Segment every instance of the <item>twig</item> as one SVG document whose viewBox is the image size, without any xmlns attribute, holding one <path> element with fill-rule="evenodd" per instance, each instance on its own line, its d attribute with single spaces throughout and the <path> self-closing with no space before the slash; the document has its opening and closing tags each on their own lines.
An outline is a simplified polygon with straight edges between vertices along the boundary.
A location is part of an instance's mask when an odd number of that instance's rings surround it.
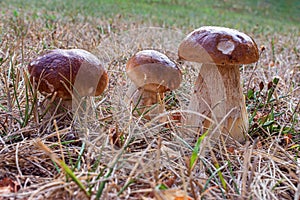
<svg viewBox="0 0 300 200">
<path fill-rule="evenodd" d="M 246 197 L 247 193 L 247 187 L 246 189 L 247 183 L 247 176 L 249 164 L 249 161 L 251 156 L 251 152 L 252 151 L 248 150 L 250 143 L 248 140 L 245 146 L 244 164 L 243 167 L 242 184 L 242 190 L 241 195 L 242 197 Z"/>
<path fill-rule="evenodd" d="M 18 152 L 19 146 L 20 143 L 17 143 L 16 148 L 15 158 L 16 162 L 16 166 L 21 177 L 23 176 L 22 172 L 19 166 Z"/>
<path fill-rule="evenodd" d="M 64 157 L 63 148 L 61 142 L 60 135 L 57 125 L 56 120 L 53 121 L 55 127 L 56 135 L 57 133 L 58 142 L 59 148 L 60 146 L 61 156 L 64 163 L 65 161 Z"/>
<path fill-rule="evenodd" d="M 247 93 L 249 90 L 250 84 L 253 77 L 255 71 L 256 71 L 258 64 L 258 63 L 257 61 L 252 71 L 249 79 L 248 84 L 246 88 Z M 265 49 L 264 45 L 263 47 L 262 45 L 261 50 L 259 54 L 259 56 L 260 58 L 262 54 Z"/>
<path fill-rule="evenodd" d="M 298 184 L 297 189 L 295 195 L 294 200 L 299 200 L 300 198 L 300 181 L 299 179 L 298 182 Z M 299 157 L 297 160 L 297 171 L 296 172 L 298 176 L 299 177 L 300 177 L 300 159 Z"/>
<path fill-rule="evenodd" d="M 252 165 L 251 166 L 251 170 L 250 177 L 248 181 L 248 184 L 247 191 L 250 191 L 250 188 L 251 184 L 253 181 L 254 174 L 256 167 L 258 159 L 257 155 L 254 159 L 254 161 Z M 256 148 L 258 140 L 259 140 L 259 137 L 255 139 L 251 149 L 251 154 L 253 153 L 253 149 Z"/>
</svg>

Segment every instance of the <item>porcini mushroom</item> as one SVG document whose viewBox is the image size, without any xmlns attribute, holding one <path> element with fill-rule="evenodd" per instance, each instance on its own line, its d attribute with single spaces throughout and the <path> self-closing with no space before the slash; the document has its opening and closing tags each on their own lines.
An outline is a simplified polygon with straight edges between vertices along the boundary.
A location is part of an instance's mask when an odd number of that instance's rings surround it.
<svg viewBox="0 0 300 200">
<path fill-rule="evenodd" d="M 31 61 L 28 66 L 28 70 L 30 74 L 30 79 L 32 83 L 43 95 L 53 99 L 55 103 L 58 103 L 61 98 L 62 102 L 61 105 L 69 110 L 72 105 L 72 97 L 80 98 L 84 96 L 97 96 L 102 94 L 108 83 L 108 76 L 106 71 L 96 56 L 85 50 L 79 49 L 56 49 L 47 52 L 44 54 Z"/>
<path fill-rule="evenodd" d="M 203 63 L 198 76 L 190 104 L 189 109 L 210 117 L 217 119 L 217 123 L 221 123 L 223 119 L 222 131 L 228 133 L 236 140 L 240 142 L 245 141 L 245 134 L 248 130 L 248 119 L 244 97 L 242 91 L 240 80 L 240 74 L 239 67 L 243 64 L 249 64 L 255 62 L 259 59 L 258 49 L 256 44 L 252 38 L 245 34 L 236 30 L 222 27 L 205 26 L 191 32 L 182 42 L 179 47 L 178 52 L 179 59 L 194 62 Z M 203 118 L 192 115 L 187 118 L 186 124 L 201 128 L 208 128 L 212 124 Z"/>
<path fill-rule="evenodd" d="M 180 70 L 174 62 L 170 60 L 167 56 L 157 51 L 153 50 L 144 50 L 138 52 L 129 59 L 126 65 L 126 71 L 128 76 L 132 81 L 133 83 L 127 93 L 128 99 L 132 102 L 135 109 L 140 114 L 144 114 L 145 118 L 151 119 L 160 113 L 164 112 L 164 105 L 162 102 L 164 98 L 164 93 L 167 91 L 173 90 L 178 88 L 180 84 L 182 79 L 182 75 Z"/>
</svg>

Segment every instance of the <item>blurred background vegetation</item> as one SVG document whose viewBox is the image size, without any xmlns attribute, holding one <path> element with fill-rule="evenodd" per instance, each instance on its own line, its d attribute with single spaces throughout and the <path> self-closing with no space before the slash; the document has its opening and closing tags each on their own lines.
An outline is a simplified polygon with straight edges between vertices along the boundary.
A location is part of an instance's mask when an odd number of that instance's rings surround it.
<svg viewBox="0 0 300 200">
<path fill-rule="evenodd" d="M 215 25 L 226 26 L 246 31 L 250 31 L 258 33 L 262 32 L 266 33 L 275 32 L 299 31 L 300 17 L 300 0 L 245 0 L 241 1 L 229 0 L 217 0 L 213 1 L 197 0 L 79 0 L 75 1 L 71 0 L 54 0 L 50 1 L 46 0 L 1 0 L 0 5 L 2 14 L 9 12 L 30 12 L 33 18 L 42 16 L 54 20 L 59 18 L 72 19 L 100 18 L 104 20 L 111 20 L 116 18 L 116 16 L 121 17 L 127 21 L 131 22 L 155 25 L 169 27 L 177 27 L 181 28 L 185 27 L 196 28 L 205 25 Z"/>
</svg>

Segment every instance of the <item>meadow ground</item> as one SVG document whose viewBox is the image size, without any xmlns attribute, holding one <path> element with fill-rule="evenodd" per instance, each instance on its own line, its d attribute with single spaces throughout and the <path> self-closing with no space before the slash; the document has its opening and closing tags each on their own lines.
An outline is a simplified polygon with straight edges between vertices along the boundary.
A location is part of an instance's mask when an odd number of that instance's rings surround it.
<svg viewBox="0 0 300 200">
<path fill-rule="evenodd" d="M 300 1 L 245 1 L 236 3 L 232 0 L 207 2 L 201 1 L 159 0 L 127 1 L 68 1 L 11 1 L 1 0 L 0 6 L 0 199 L 170 199 L 172 195 L 187 194 L 194 199 L 300 199 L 300 160 L 299 155 L 300 145 L 299 107 L 300 98 L 300 28 Z M 256 63 L 243 66 L 241 71 L 243 91 L 245 95 L 250 127 L 245 144 L 240 144 L 229 139 L 212 146 L 202 143 L 200 135 L 192 131 L 184 131 L 176 113 L 183 113 L 189 103 L 191 92 L 200 67 L 188 62 L 178 64 L 183 74 L 183 80 L 180 88 L 167 94 L 164 102 L 169 120 L 165 123 L 158 123 L 157 118 L 150 121 L 131 115 L 133 109 L 123 100 L 130 83 L 125 71 L 126 62 L 131 55 L 141 49 L 155 49 L 167 54 L 172 60 L 177 60 L 177 48 L 182 39 L 192 30 L 205 25 L 216 25 L 234 28 L 249 34 L 260 48 L 260 60 Z M 73 113 L 74 117 L 56 116 L 44 112 L 43 103 L 45 98 L 32 88 L 28 78 L 27 64 L 39 54 L 52 48 L 82 48 L 94 53 L 103 63 L 107 70 L 110 78 L 109 86 L 101 96 L 89 99 L 86 113 L 80 112 Z"/>
</svg>

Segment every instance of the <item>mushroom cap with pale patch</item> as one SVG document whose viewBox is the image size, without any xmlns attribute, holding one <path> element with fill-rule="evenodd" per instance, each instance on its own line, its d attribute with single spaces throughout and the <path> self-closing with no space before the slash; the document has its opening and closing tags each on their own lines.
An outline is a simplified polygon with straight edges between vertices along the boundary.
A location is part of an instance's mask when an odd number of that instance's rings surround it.
<svg viewBox="0 0 300 200">
<path fill-rule="evenodd" d="M 31 81 L 43 95 L 47 95 L 56 93 L 56 96 L 65 100 L 72 99 L 72 93 L 78 96 L 97 96 L 102 94 L 108 83 L 108 77 L 104 68 L 98 58 L 89 52 L 81 49 L 69 49 L 65 50 L 61 49 L 54 49 L 56 50 L 51 50 L 31 61 L 28 66 Z"/>
<path fill-rule="evenodd" d="M 174 62 L 170 60 L 167 56 L 155 50 L 144 50 L 138 52 L 129 59 L 126 66 L 126 71 L 129 77 L 134 83 L 138 87 L 143 88 L 148 91 L 157 92 L 165 92 L 169 90 L 173 90 L 179 87 L 182 80 L 182 75 L 180 70 Z"/>
<path fill-rule="evenodd" d="M 191 32 L 182 42 L 179 47 L 178 51 L 178 55 L 181 60 L 203 63 L 213 63 L 219 65 L 229 65 L 248 64 L 256 62 L 259 58 L 259 55 L 257 46 L 253 39 L 249 36 L 243 33 L 233 29 L 223 27 L 211 26 L 205 26 Z"/>
</svg>

